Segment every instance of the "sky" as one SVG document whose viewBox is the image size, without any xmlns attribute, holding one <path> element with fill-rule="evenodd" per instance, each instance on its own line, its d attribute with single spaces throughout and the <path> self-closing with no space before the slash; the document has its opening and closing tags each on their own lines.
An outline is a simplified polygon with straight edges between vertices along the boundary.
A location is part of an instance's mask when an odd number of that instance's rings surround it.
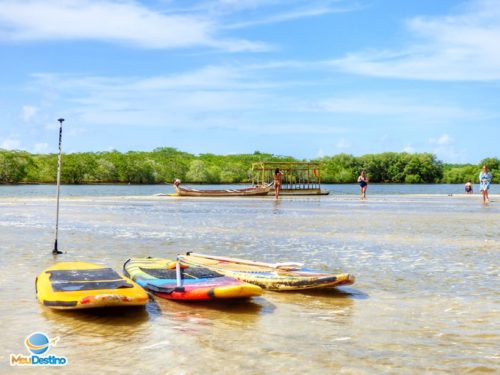
<svg viewBox="0 0 500 375">
<path fill-rule="evenodd" d="M 500 157 L 500 0 L 198 0 L 101 0 L 0 0 L 0 148 L 52 154 L 58 150 L 58 118 L 64 118 L 62 152 L 109 151 L 150 151 L 158 147 L 173 147 L 189 153 L 233 154 L 262 152 L 308 159 L 345 153 L 357 156 L 386 152 L 429 152 L 445 163 L 478 163 L 486 157 Z"/>
</svg>

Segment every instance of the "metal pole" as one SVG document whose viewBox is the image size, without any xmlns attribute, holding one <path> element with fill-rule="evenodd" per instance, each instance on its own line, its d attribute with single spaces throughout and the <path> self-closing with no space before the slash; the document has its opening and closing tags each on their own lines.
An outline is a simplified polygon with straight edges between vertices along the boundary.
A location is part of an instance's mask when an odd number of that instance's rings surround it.
<svg viewBox="0 0 500 375">
<path fill-rule="evenodd" d="M 182 278 L 180 261 L 178 257 L 177 256 L 176 269 L 176 274 L 177 288 L 181 288 L 183 287 L 183 283 Z"/>
<path fill-rule="evenodd" d="M 57 120 L 60 124 L 59 135 L 59 149 L 58 158 L 57 181 L 57 201 L 56 216 L 55 239 L 54 248 L 52 254 L 56 255 L 61 254 L 64 252 L 58 250 L 58 231 L 59 213 L 59 209 L 60 187 L 61 165 L 61 153 L 62 131 L 62 125 L 64 120 L 65 119 L 61 118 Z"/>
</svg>

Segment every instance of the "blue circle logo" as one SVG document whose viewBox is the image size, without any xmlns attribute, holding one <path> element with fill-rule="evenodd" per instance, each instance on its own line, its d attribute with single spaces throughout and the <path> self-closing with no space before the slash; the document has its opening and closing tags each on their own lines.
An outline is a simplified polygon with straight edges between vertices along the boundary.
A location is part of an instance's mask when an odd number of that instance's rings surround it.
<svg viewBox="0 0 500 375">
<path fill-rule="evenodd" d="M 36 332 L 27 337 L 25 341 L 25 344 L 29 351 L 33 354 L 41 355 L 48 351 L 50 345 L 50 341 L 48 337 L 44 333 Z"/>
</svg>

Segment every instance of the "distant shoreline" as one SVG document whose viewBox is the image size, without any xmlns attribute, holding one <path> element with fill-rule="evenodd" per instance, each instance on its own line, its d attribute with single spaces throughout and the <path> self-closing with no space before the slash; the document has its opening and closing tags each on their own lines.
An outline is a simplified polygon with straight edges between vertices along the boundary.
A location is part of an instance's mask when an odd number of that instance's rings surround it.
<svg viewBox="0 0 500 375">
<path fill-rule="evenodd" d="M 430 183 L 443 182 L 464 183 L 468 180 L 477 180 L 482 165 L 488 165 L 492 173 L 494 182 L 498 182 L 496 171 L 500 163 L 497 157 L 487 157 L 478 164 L 452 164 L 440 162 L 434 154 L 428 153 L 387 152 L 357 156 L 346 154 L 326 156 L 308 161 L 296 159 L 292 157 L 264 153 L 220 155 L 212 154 L 192 154 L 168 147 L 160 147 L 151 151 L 137 152 L 131 151 L 125 153 L 114 151 L 70 153 L 62 155 L 61 182 L 72 184 L 128 183 L 143 184 L 171 183 L 176 177 L 191 185 L 197 181 L 205 183 L 249 183 L 253 181 L 271 181 L 274 167 L 282 169 L 289 176 L 286 180 L 295 181 L 355 183 L 361 170 L 365 170 L 371 182 L 413 183 Z M 54 183 L 57 175 L 58 154 L 33 154 L 24 151 L 0 150 L 0 157 L 5 160 L 0 178 L 2 183 Z M 297 169 L 296 164 L 308 164 L 307 169 Z M 273 166 L 264 168 L 262 162 Z"/>
<path fill-rule="evenodd" d="M 112 182 L 114 183 L 106 182 L 88 182 L 84 183 L 61 183 L 61 186 L 126 186 L 130 185 L 137 186 L 160 186 L 164 185 L 171 186 L 174 184 L 165 182 L 153 183 L 134 183 Z M 466 183 L 448 183 L 444 182 L 434 183 L 407 183 L 403 182 L 399 183 L 391 182 L 372 182 L 368 185 L 374 185 L 379 186 L 383 185 L 392 186 L 400 185 L 413 186 L 438 185 L 445 185 L 462 186 Z M 245 185 L 251 185 L 253 184 L 250 182 L 220 183 L 198 182 L 182 182 L 183 185 L 217 186 L 234 185 L 242 186 Z M 55 186 L 56 182 L 20 182 L 18 183 L 0 183 L 0 186 Z M 347 186 L 351 185 L 358 186 L 357 182 L 348 182 L 344 183 L 321 183 L 321 185 L 334 185 Z M 492 183 L 491 186 L 500 186 L 500 184 Z M 479 185 L 479 182 L 473 182 L 473 185 Z"/>
<path fill-rule="evenodd" d="M 276 201 L 273 195 L 252 197 L 231 196 L 211 197 L 183 197 L 172 194 L 136 195 L 94 195 L 64 196 L 60 197 L 61 201 L 78 201 L 82 202 L 89 201 L 107 201 L 111 200 L 130 201 L 143 201 L 150 200 L 159 201 L 167 199 L 188 200 L 213 201 L 222 200 L 239 201 L 272 200 L 276 202 L 282 201 L 330 200 L 335 201 L 356 201 L 364 203 L 375 202 L 395 202 L 401 199 L 412 198 L 428 200 L 432 200 L 447 201 L 451 199 L 464 201 L 475 200 L 479 202 L 483 197 L 479 194 L 427 194 L 375 194 L 364 200 L 360 200 L 358 194 L 343 194 L 323 196 L 319 195 L 304 195 L 298 196 L 288 195 L 282 196 Z M 56 199 L 51 196 L 0 196 L 0 203 L 27 202 L 36 202 L 52 201 Z M 500 201 L 500 193 L 498 194 L 489 194 L 491 203 Z"/>
</svg>

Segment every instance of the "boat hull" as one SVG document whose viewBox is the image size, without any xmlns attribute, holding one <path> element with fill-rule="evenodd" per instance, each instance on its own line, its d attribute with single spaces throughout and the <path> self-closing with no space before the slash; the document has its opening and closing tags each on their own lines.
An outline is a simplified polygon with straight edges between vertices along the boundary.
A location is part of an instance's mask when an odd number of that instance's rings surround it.
<svg viewBox="0 0 500 375">
<path fill-rule="evenodd" d="M 244 196 L 264 196 L 269 194 L 270 188 L 268 187 L 254 187 L 242 189 L 216 189 L 212 190 L 208 189 L 203 190 L 183 188 L 175 186 L 177 196 L 200 197 L 228 197 L 235 196 L 239 197 Z"/>
<path fill-rule="evenodd" d="M 314 189 L 281 189 L 280 191 L 280 195 L 290 195 L 294 196 L 311 195 L 329 195 L 330 191 L 326 190 Z M 275 190 L 271 190 L 272 193 Z"/>
</svg>

